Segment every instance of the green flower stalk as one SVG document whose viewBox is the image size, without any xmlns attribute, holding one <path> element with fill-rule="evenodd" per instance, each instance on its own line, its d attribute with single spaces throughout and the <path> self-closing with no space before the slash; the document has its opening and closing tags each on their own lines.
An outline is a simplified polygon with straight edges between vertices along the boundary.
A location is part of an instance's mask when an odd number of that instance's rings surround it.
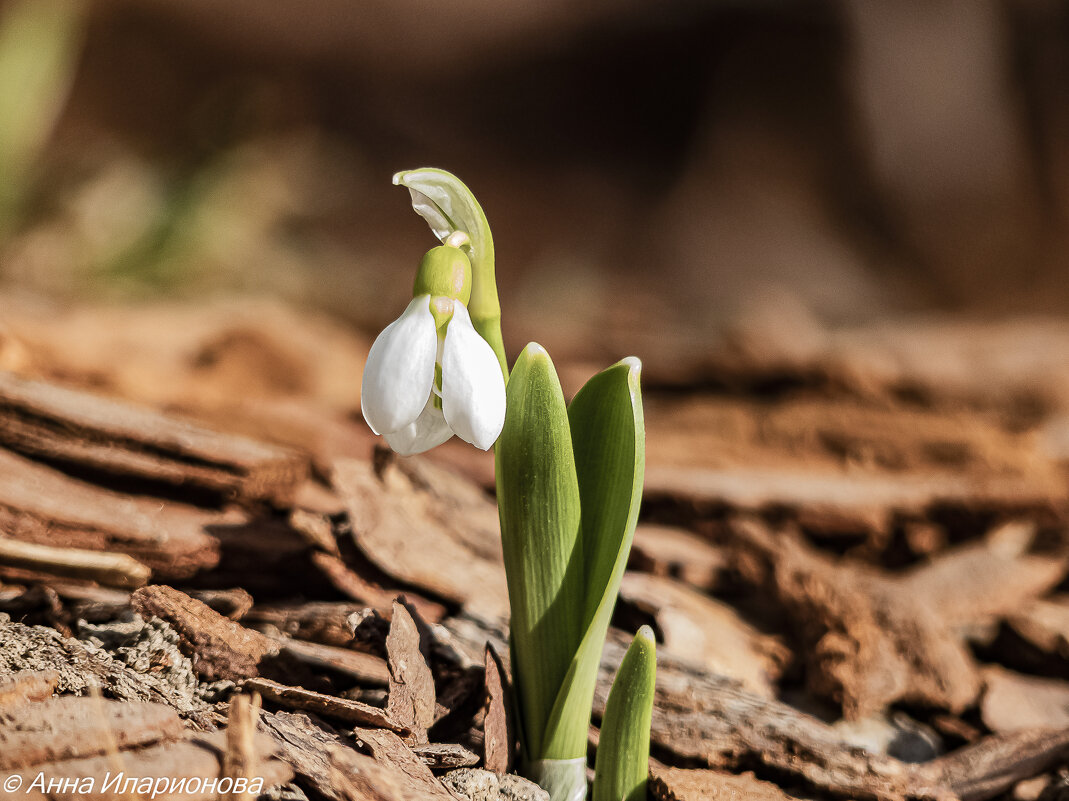
<svg viewBox="0 0 1069 801">
<path fill-rule="evenodd" d="M 591 378 L 568 405 L 548 352 L 534 342 L 525 347 L 509 375 L 501 334 L 492 237 L 480 205 L 460 181 L 442 170 L 424 169 L 397 173 L 393 181 L 410 190 L 413 206 L 444 245 L 429 252 L 417 277 L 412 305 L 374 342 L 365 372 L 362 406 L 367 423 L 401 453 L 415 453 L 440 443 L 454 433 L 484 449 L 496 439 L 495 470 L 505 567 L 510 599 L 512 663 L 524 773 L 548 790 L 553 801 L 581 801 L 587 797 L 586 744 L 600 657 L 634 535 L 642 493 L 645 439 L 638 358 L 627 358 Z M 606 777 L 595 779 L 596 801 L 635 797 L 645 779 L 655 657 L 651 632 L 645 628 L 636 638 L 615 682 L 603 727 L 599 767 Z"/>
</svg>

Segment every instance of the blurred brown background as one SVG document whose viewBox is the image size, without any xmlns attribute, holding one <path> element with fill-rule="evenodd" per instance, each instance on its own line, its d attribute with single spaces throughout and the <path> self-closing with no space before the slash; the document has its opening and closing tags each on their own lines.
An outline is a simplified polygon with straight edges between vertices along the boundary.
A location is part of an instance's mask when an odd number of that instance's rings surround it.
<svg viewBox="0 0 1069 801">
<path fill-rule="evenodd" d="M 619 2 L 453 3 L 446 12 L 419 2 L 128 0 L 64 3 L 53 0 L 0 3 L 0 279 L 8 301 L 29 292 L 78 301 L 264 293 L 342 316 L 372 333 L 404 309 L 415 264 L 434 240 L 389 178 L 398 169 L 437 165 L 457 173 L 481 199 L 495 233 L 506 340 L 512 353 L 534 337 L 562 356 L 600 362 L 634 351 L 648 360 L 699 362 L 712 335 L 741 328 L 803 350 L 812 332 L 926 312 L 985 317 L 1069 311 L 1069 7 L 1054 0 L 949 0 L 866 3 Z"/>
</svg>

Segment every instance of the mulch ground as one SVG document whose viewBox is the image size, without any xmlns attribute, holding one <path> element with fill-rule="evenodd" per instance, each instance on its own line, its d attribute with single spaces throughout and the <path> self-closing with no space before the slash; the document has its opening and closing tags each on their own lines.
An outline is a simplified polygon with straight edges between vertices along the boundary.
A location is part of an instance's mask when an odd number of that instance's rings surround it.
<svg viewBox="0 0 1069 801">
<path fill-rule="evenodd" d="M 165 780 L 157 798 L 216 798 L 260 777 L 263 794 L 278 799 L 538 798 L 533 788 L 507 776 L 514 761 L 508 690 L 507 599 L 492 488 L 493 458 L 455 442 L 422 458 L 400 459 L 381 449 L 360 419 L 356 401 L 367 340 L 330 321 L 265 301 L 51 311 L 11 304 L 0 332 L 0 777 L 18 775 L 25 782 L 9 798 L 75 798 L 80 781 L 117 774 Z M 651 336 L 644 355 L 648 469 L 643 514 L 603 661 L 593 716 L 597 724 L 627 638 L 643 622 L 658 632 L 659 656 L 650 792 L 657 799 L 933 799 L 1051 801 L 1069 794 L 1069 325 L 1032 320 L 995 324 L 910 320 L 849 330 L 776 331 L 774 324 L 681 343 Z M 588 356 L 558 362 L 567 391 L 595 370 Z M 131 797 L 95 781 L 92 798 Z"/>
</svg>

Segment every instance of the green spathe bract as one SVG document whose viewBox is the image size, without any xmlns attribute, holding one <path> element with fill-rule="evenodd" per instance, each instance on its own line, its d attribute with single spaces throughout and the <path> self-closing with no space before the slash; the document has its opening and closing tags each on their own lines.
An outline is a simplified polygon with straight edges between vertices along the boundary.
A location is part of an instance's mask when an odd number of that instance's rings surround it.
<svg viewBox="0 0 1069 801">
<path fill-rule="evenodd" d="M 643 801 L 646 797 L 651 725 L 656 673 L 656 647 L 653 633 L 649 626 L 643 626 L 636 635 L 619 668 L 611 689 L 602 721 L 601 734 L 597 750 L 593 801 Z"/>
<path fill-rule="evenodd" d="M 462 246 L 471 261 L 473 280 L 470 301 L 467 305 L 475 330 L 491 345 L 498 359 L 507 384 L 509 378 L 500 325 L 501 313 L 496 286 L 494 245 L 489 226 L 482 208 L 468 188 L 451 173 L 435 168 L 423 168 L 395 173 L 392 183 L 409 188 L 413 208 L 428 224 L 440 241 L 445 242 L 451 234 L 459 231 L 468 235 L 469 243 Z"/>
</svg>

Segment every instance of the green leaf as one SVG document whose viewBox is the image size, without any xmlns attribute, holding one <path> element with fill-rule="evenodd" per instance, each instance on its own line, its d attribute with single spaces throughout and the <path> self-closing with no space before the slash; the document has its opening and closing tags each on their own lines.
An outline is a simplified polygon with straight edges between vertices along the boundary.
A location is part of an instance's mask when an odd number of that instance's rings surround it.
<svg viewBox="0 0 1069 801">
<path fill-rule="evenodd" d="M 507 389 L 507 408 L 504 425 L 496 446 L 496 481 L 503 547 L 511 610 L 511 642 L 516 687 L 527 760 L 540 759 L 546 722 L 582 636 L 580 610 L 584 602 L 580 527 L 580 497 L 565 399 L 551 360 L 542 346 L 532 343 L 520 354 Z"/>
<path fill-rule="evenodd" d="M 645 437 L 640 385 L 641 362 L 632 356 L 593 377 L 577 394 L 568 409 L 582 512 L 580 541 L 583 554 L 585 591 L 582 606 L 583 637 L 553 708 L 540 757 L 560 759 L 575 758 L 585 753 L 587 730 L 601 652 L 632 542 L 640 505 L 644 472 Z"/>
<path fill-rule="evenodd" d="M 602 722 L 596 758 L 592 801 L 645 801 L 648 772 L 650 735 L 656 675 L 656 648 L 652 629 L 644 625 L 636 635 L 621 663 L 609 694 Z"/>
<path fill-rule="evenodd" d="M 471 244 L 462 246 L 472 263 L 473 283 L 471 297 L 468 308 L 474 327 L 492 347 L 498 359 L 507 384 L 509 378 L 500 326 L 501 311 L 496 287 L 494 246 L 490 228 L 482 208 L 472 193 L 457 177 L 446 171 L 432 167 L 395 173 L 392 183 L 409 188 L 414 210 L 427 221 L 434 234 L 443 242 L 454 232 L 461 231 L 468 235 Z"/>
</svg>

